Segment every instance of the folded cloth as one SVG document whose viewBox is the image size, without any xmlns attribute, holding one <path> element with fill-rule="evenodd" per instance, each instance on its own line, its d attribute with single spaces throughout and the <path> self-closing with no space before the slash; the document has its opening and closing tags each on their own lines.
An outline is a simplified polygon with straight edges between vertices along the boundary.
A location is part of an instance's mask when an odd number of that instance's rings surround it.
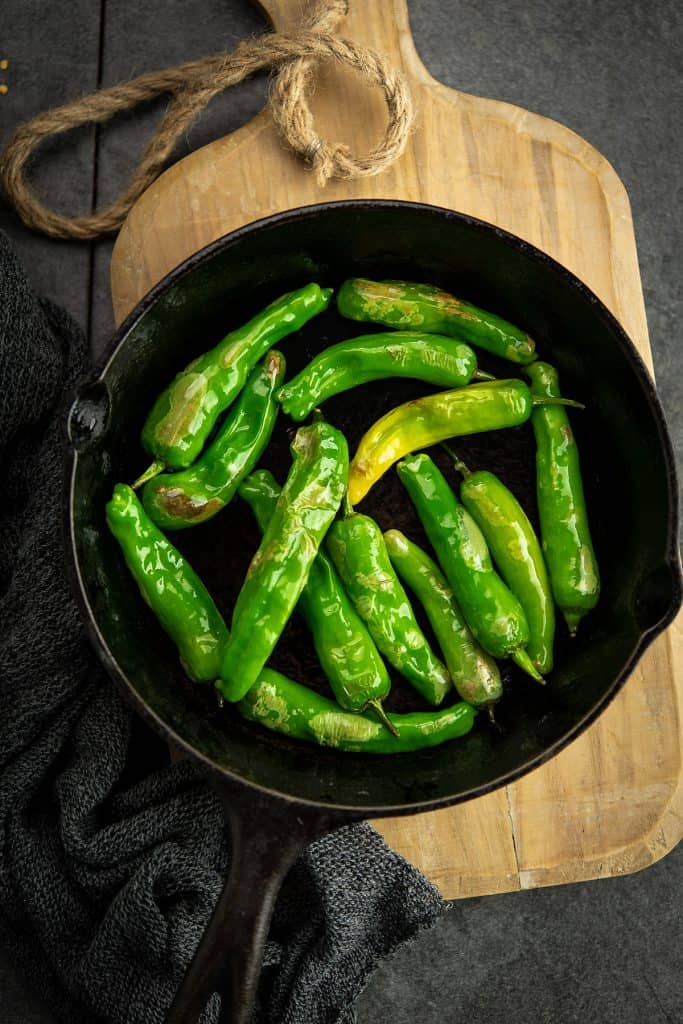
<svg viewBox="0 0 683 1024">
<path fill-rule="evenodd" d="M 58 1021 L 129 1024 L 161 1022 L 206 925 L 221 888 L 230 857 L 221 808 L 200 770 L 190 762 L 169 765 L 166 748 L 131 712 L 95 660 L 69 587 L 63 541 L 63 400 L 88 367 L 84 335 L 64 311 L 33 294 L 5 236 L 0 234 L 0 729 L 0 940 L 48 1001 Z M 436 890 L 365 825 L 352 825 L 316 841 L 291 870 L 279 898 L 269 938 L 255 1019 L 260 1024 L 351 1024 L 354 1000 L 377 964 L 438 917 L 444 906 Z M 215 1005 L 204 1017 L 215 1018 Z"/>
</svg>

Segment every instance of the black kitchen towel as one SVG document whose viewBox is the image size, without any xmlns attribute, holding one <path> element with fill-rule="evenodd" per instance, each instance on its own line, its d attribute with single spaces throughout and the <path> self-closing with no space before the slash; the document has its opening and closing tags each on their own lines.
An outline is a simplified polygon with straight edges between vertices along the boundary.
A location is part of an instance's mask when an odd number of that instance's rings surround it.
<svg viewBox="0 0 683 1024">
<path fill-rule="evenodd" d="M 6 239 L 0 234 L 0 939 L 62 1021 L 143 1024 L 161 1022 L 218 897 L 229 856 L 220 806 L 199 770 L 188 762 L 169 766 L 163 745 L 136 719 L 97 664 L 84 632 L 66 577 L 62 527 L 63 399 L 87 367 L 86 343 L 78 327 L 60 308 L 34 297 Z M 365 825 L 353 825 L 315 842 L 290 872 L 277 905 L 259 995 L 258 1024 L 349 1024 L 354 1018 L 352 1004 L 374 966 L 439 916 L 444 906 L 436 890 Z"/>
</svg>

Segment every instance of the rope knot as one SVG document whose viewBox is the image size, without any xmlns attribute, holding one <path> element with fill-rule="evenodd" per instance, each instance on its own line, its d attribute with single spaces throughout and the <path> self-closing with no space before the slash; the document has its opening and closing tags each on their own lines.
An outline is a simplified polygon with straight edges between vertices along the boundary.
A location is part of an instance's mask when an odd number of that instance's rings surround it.
<svg viewBox="0 0 683 1024">
<path fill-rule="evenodd" d="M 317 183 L 322 187 L 331 179 L 345 177 L 340 171 L 350 152 L 349 148 L 341 143 L 333 145 L 325 145 L 318 153 L 313 163 Z"/>
<path fill-rule="evenodd" d="M 348 10 L 348 0 L 328 0 L 318 3 L 295 34 L 269 33 L 250 41 L 243 41 L 232 54 L 218 54 L 141 76 L 44 113 L 18 127 L 0 158 L 0 177 L 7 197 L 27 226 L 54 237 L 87 240 L 118 230 L 136 201 L 162 171 L 176 143 L 211 99 L 227 88 L 266 68 L 279 69 L 271 90 L 270 108 L 274 121 L 287 143 L 313 172 L 320 187 L 333 178 L 346 179 L 379 174 L 403 154 L 413 120 L 411 97 L 404 77 L 375 52 L 333 34 Z M 121 112 L 166 93 L 173 97 L 127 186 L 111 206 L 84 216 L 68 217 L 46 207 L 25 181 L 25 168 L 32 153 L 44 139 L 91 123 L 102 124 Z M 326 142 L 317 134 L 308 101 L 317 64 L 329 58 L 360 73 L 370 84 L 382 88 L 389 118 L 384 136 L 370 153 L 356 157 L 346 145 Z"/>
<path fill-rule="evenodd" d="M 324 142 L 318 135 L 313 135 L 302 152 L 302 159 L 311 167 L 315 167 L 318 162 L 318 158 L 321 151 L 325 146 Z"/>
</svg>

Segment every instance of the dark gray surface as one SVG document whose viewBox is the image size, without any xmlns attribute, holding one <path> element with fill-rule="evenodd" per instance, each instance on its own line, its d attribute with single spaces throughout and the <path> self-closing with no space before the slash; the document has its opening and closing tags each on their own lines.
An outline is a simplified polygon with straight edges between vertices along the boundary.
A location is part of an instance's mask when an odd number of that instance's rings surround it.
<svg viewBox="0 0 683 1024">
<path fill-rule="evenodd" d="M 662 861 L 639 875 L 458 902 L 436 928 L 400 953 L 377 973 L 359 1001 L 358 1024 L 456 1024 L 670 1024 L 683 1021 L 683 968 L 680 887 L 683 876 L 683 848 L 679 848 Z"/>
<path fill-rule="evenodd" d="M 506 100 L 561 120 L 606 153 L 627 186 L 632 203 L 657 379 L 679 454 L 683 448 L 683 411 L 679 340 L 682 297 L 680 274 L 683 143 L 681 139 L 683 14 L 679 0 L 586 3 L 533 0 L 507 6 L 488 0 L 410 0 L 413 34 L 426 65 L 443 82 L 463 90 Z M 640 876 L 460 902 L 444 922 L 380 971 L 360 1001 L 359 1024 L 456 1021 L 552 1024 L 683 1021 L 680 894 L 683 883 L 683 852 L 679 849 Z M 10 57 L 9 94 L 0 98 L 0 138 L 27 115 L 91 89 L 99 77 L 107 84 L 141 71 L 226 47 L 261 24 L 246 0 L 150 0 L 142 5 L 126 0 L 105 4 L 101 58 L 98 4 L 77 0 L 59 6 L 24 0 L 4 0 L 0 17 L 0 57 Z M 92 321 L 93 347 L 100 348 L 112 325 L 107 282 L 108 245 L 93 246 L 91 279 L 91 247 L 66 245 L 32 237 L 0 205 L 0 223 L 18 244 L 37 288 L 66 305 L 86 327 Z M 85 131 L 54 147 L 55 159 L 42 167 L 37 180 L 54 202 L 69 211 L 89 208 L 95 177 L 100 200 L 113 197 L 162 105 L 126 118 L 103 135 L 93 175 L 93 132 Z M 190 134 L 180 152 L 236 127 L 256 111 L 266 88 L 263 80 L 247 85 L 214 103 Z M 50 1012 L 25 987 L 7 963 L 0 961 L 2 1024 L 51 1024 Z"/>
<path fill-rule="evenodd" d="M 0 98 L 0 145 L 18 123 L 51 107 L 93 90 L 98 84 L 100 18 L 98 6 L 90 0 L 69 0 L 69 15 L 38 0 L 5 0 L 0 7 L 0 59 L 7 58 L 11 64 L 6 72 L 0 71 L 0 79 L 9 85 L 9 92 Z M 90 247 L 75 243 L 55 243 L 27 231 L 0 200 L 0 229 L 6 230 L 17 245 L 23 260 L 39 290 L 67 307 L 85 328 L 89 313 Z M 37 162 L 35 177 L 36 190 L 63 211 L 82 213 L 90 211 L 93 185 L 94 130 L 89 128 L 46 143 L 40 154 L 46 158 Z"/>
<path fill-rule="evenodd" d="M 265 22 L 247 1 L 203 0 L 194 6 L 192 16 L 185 0 L 158 0 L 141 4 L 135 0 L 118 0 L 106 5 L 105 38 L 102 73 L 103 84 L 109 86 L 154 67 L 168 66 L 223 50 L 232 51 L 241 38 L 262 32 Z M 103 203 L 113 200 L 164 107 L 164 102 L 160 101 L 123 119 L 102 135 L 99 158 L 98 191 Z M 243 84 L 216 98 L 203 113 L 176 148 L 180 156 L 234 130 L 250 119 L 263 106 L 267 85 L 266 78 L 260 78 Z M 113 326 L 109 280 L 109 266 L 112 243 L 97 245 L 94 261 L 92 343 L 96 352 L 106 343 Z M 163 10 L 162 31 L 159 26 L 159 13 Z M 155 46 L 150 54 L 150 42 L 153 38 Z"/>
</svg>

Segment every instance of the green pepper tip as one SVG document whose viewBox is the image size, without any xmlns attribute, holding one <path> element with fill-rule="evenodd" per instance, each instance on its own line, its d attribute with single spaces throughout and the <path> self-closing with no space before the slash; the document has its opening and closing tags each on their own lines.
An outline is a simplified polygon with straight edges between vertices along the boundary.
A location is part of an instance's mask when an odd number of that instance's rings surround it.
<svg viewBox="0 0 683 1024">
<path fill-rule="evenodd" d="M 123 514 L 130 505 L 131 501 L 137 502 L 137 498 L 129 484 L 122 483 L 118 483 L 113 488 L 112 495 L 106 506 L 106 512 L 108 520 L 112 513 L 114 514 L 118 513 Z"/>
<path fill-rule="evenodd" d="M 415 470 L 425 459 L 429 458 L 426 453 L 421 452 L 419 453 L 411 453 L 404 457 L 396 464 L 396 469 L 400 477 L 402 471 L 409 470 Z"/>
<path fill-rule="evenodd" d="M 264 371 L 273 377 L 277 377 L 284 373 L 286 366 L 286 361 L 284 356 L 279 350 L 271 349 L 267 354 L 264 360 Z"/>
<path fill-rule="evenodd" d="M 522 372 L 531 379 L 534 380 L 538 375 L 550 372 L 552 375 L 556 376 L 557 374 L 555 367 L 545 361 L 539 359 L 535 356 L 534 361 L 527 364 L 522 367 Z"/>
<path fill-rule="evenodd" d="M 511 653 L 511 658 L 515 664 L 536 681 L 544 685 L 546 681 L 537 670 L 526 651 L 521 649 Z"/>
<path fill-rule="evenodd" d="M 565 609 L 563 613 L 571 637 L 575 638 L 577 634 L 579 624 L 583 616 L 582 612 L 569 609 Z"/>
<path fill-rule="evenodd" d="M 408 547 L 407 539 L 403 533 L 396 529 L 392 528 L 384 532 L 384 538 L 386 546 L 390 552 L 398 550 L 402 552 L 407 552 L 409 548 Z"/>
<path fill-rule="evenodd" d="M 112 493 L 113 498 L 114 497 L 120 498 L 124 497 L 129 497 L 133 489 L 130 485 L 122 482 L 117 482 L 114 486 Z"/>
</svg>

